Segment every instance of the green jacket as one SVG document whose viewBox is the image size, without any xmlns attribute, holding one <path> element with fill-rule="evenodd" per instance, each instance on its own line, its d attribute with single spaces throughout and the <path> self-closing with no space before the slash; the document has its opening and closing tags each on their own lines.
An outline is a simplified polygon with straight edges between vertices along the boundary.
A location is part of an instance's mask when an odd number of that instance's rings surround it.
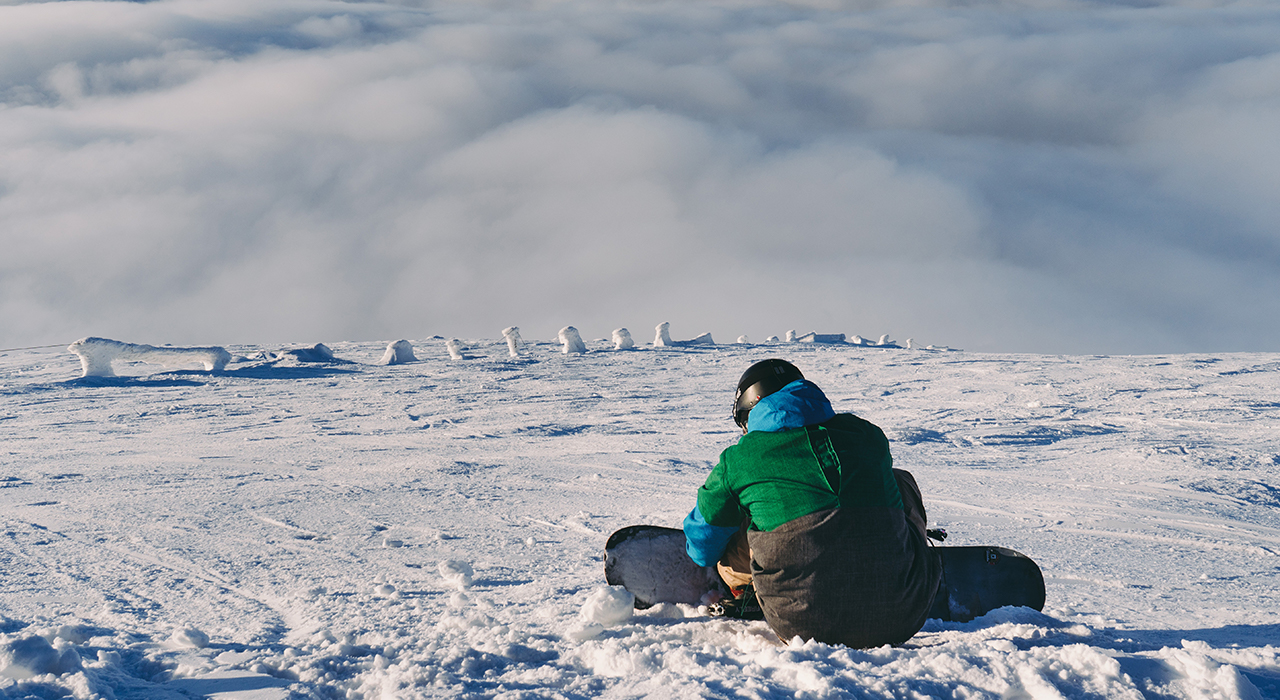
<svg viewBox="0 0 1280 700">
<path fill-rule="evenodd" d="M 887 438 L 877 426 L 852 414 L 840 414 L 822 424 L 776 432 L 749 431 L 736 445 L 724 450 L 717 464 L 697 494 L 698 509 L 708 524 L 721 527 L 738 527 L 749 514 L 752 530 L 772 531 L 789 521 L 831 508 L 904 507 L 893 472 Z"/>
</svg>

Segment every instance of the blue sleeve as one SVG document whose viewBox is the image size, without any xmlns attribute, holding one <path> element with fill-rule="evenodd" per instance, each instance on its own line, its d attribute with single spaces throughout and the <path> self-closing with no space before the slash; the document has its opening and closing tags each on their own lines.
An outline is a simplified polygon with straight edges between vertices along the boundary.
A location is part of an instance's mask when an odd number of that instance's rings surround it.
<svg viewBox="0 0 1280 700">
<path fill-rule="evenodd" d="M 691 559 L 701 566 L 710 566 L 715 564 L 726 550 L 729 540 L 740 528 L 736 526 L 724 527 L 712 525 L 706 522 L 696 505 L 684 521 L 683 527 L 686 538 L 686 550 Z"/>
</svg>

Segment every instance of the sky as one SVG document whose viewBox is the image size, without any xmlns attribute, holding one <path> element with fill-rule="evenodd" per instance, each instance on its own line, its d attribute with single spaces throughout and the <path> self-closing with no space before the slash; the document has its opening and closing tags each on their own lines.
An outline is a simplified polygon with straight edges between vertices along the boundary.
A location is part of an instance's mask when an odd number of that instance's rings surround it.
<svg viewBox="0 0 1280 700">
<path fill-rule="evenodd" d="M 1065 0 L 563 1 L 360 3 L 307 0 L 195 0 L 25 3 L 0 1 L 0 350 L 100 336 L 138 343 L 187 345 L 284 344 L 429 337 L 496 338 L 512 324 L 528 339 L 552 339 L 567 324 L 591 340 L 626 326 L 642 342 L 665 320 L 676 339 L 709 331 L 720 342 L 817 331 L 999 352 L 1130 354 L 1277 350 L 1280 337 L 1280 7 L 1267 2 L 1077 2 Z"/>
</svg>

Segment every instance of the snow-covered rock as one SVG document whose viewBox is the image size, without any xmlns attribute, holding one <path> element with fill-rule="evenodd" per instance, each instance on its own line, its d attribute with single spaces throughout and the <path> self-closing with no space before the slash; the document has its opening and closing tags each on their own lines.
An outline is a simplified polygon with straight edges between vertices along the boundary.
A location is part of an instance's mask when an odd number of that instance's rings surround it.
<svg viewBox="0 0 1280 700">
<path fill-rule="evenodd" d="M 655 338 L 652 344 L 656 347 L 665 347 L 673 344 L 670 334 L 670 322 L 662 322 L 655 327 Z"/>
<path fill-rule="evenodd" d="M 322 343 L 318 343 L 307 347 L 286 349 L 274 354 L 274 359 L 291 358 L 298 362 L 320 364 L 351 364 L 349 360 L 338 358 L 329 347 Z"/>
<path fill-rule="evenodd" d="M 160 347 L 142 344 L 135 344 L 95 337 L 87 337 L 76 341 L 68 346 L 68 350 L 79 357 L 82 365 L 82 376 L 114 376 L 112 362 L 116 360 L 137 361 L 172 367 L 200 365 L 207 371 L 219 371 L 224 369 L 231 360 L 231 356 L 223 347 Z"/>
<path fill-rule="evenodd" d="M 624 327 L 615 329 L 612 334 L 612 340 L 616 350 L 633 349 L 635 344 L 628 329 Z"/>
<path fill-rule="evenodd" d="M 845 334 L 841 333 L 835 334 L 821 334 L 814 332 L 810 332 L 796 337 L 796 342 L 808 343 L 829 344 L 845 343 L 846 339 Z"/>
<path fill-rule="evenodd" d="M 412 344 L 407 340 L 402 339 L 393 342 L 388 345 L 383 355 L 378 364 L 383 365 L 394 365 L 408 363 L 417 361 Z"/>
<path fill-rule="evenodd" d="M 665 322 L 658 324 L 655 328 L 655 339 L 653 345 L 656 347 L 670 347 L 700 345 L 714 345 L 714 341 L 711 334 L 708 332 L 687 340 L 672 340 L 670 333 L 670 326 L 669 322 Z"/>
<path fill-rule="evenodd" d="M 559 331 L 558 338 L 562 345 L 562 352 L 565 354 L 578 353 L 586 353 L 586 348 L 577 329 L 572 326 L 566 326 Z"/>
</svg>

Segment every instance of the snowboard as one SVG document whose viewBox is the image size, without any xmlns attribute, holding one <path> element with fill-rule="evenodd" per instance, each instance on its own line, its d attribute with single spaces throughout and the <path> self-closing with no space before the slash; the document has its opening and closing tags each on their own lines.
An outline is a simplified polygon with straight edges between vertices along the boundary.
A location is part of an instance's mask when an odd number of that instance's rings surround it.
<svg viewBox="0 0 1280 700">
<path fill-rule="evenodd" d="M 642 609 L 661 603 L 707 604 L 728 593 L 715 568 L 698 566 L 686 554 L 684 533 L 680 529 L 643 525 L 624 527 L 608 537 L 605 548 L 605 578 L 610 585 L 620 585 L 635 596 L 635 608 Z M 943 572 L 937 594 L 928 616 L 945 621 L 966 622 L 1000 607 L 1020 605 L 1042 611 L 1045 601 L 1044 579 L 1038 565 L 1029 557 L 1008 548 L 984 546 L 936 546 L 931 549 L 941 558 Z"/>
</svg>

